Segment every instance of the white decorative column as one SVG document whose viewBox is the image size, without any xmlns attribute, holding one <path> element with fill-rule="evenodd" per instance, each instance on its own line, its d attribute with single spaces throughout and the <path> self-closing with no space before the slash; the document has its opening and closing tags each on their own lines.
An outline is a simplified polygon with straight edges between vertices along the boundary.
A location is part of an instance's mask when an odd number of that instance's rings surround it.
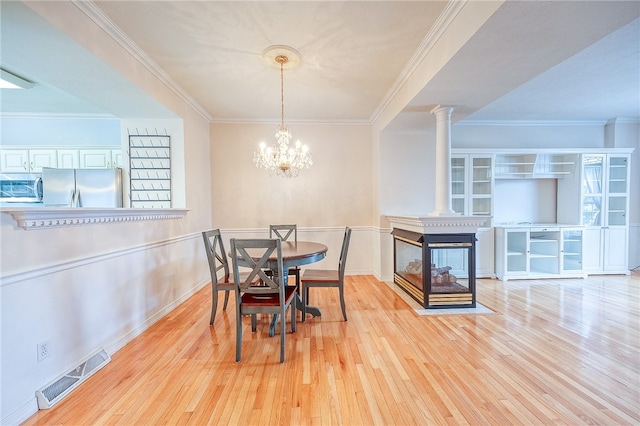
<svg viewBox="0 0 640 426">
<path fill-rule="evenodd" d="M 438 105 L 430 112 L 436 116 L 436 176 L 435 183 L 436 189 L 435 210 L 428 214 L 431 216 L 452 216 L 457 214 L 452 210 L 451 192 L 451 169 L 450 165 L 451 153 L 451 138 L 450 134 L 451 126 L 451 115 L 454 107 Z"/>
</svg>

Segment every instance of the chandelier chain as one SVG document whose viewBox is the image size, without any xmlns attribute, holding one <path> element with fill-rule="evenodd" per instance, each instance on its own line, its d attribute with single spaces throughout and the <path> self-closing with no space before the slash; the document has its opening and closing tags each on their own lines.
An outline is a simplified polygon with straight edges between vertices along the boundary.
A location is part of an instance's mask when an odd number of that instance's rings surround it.
<svg viewBox="0 0 640 426">
<path fill-rule="evenodd" d="M 285 61 L 279 61 L 280 63 L 281 86 L 281 127 L 284 127 L 284 89 L 283 70 L 284 62 L 287 62 Z"/>
</svg>

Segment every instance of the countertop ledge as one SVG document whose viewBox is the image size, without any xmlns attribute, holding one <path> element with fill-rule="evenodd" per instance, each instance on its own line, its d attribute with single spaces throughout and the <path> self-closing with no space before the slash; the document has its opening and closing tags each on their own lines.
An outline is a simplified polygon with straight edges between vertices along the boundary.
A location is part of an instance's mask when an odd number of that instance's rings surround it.
<svg viewBox="0 0 640 426">
<path fill-rule="evenodd" d="M 115 223 L 160 220 L 183 218 L 189 210 L 177 208 L 149 209 L 115 208 L 1 208 L 0 213 L 10 214 L 16 223 L 17 227 L 25 230 L 48 229 L 62 227 Z"/>
</svg>

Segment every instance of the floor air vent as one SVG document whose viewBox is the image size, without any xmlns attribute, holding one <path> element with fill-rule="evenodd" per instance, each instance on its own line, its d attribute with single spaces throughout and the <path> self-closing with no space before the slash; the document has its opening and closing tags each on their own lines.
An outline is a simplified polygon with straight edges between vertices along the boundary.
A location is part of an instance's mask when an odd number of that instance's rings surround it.
<svg viewBox="0 0 640 426">
<path fill-rule="evenodd" d="M 36 392 L 37 401 L 39 409 L 46 409 L 50 408 L 94 373 L 110 361 L 110 357 L 103 348 L 97 352 L 90 356 L 78 366 L 67 373 L 56 379 L 37 391 Z"/>
</svg>

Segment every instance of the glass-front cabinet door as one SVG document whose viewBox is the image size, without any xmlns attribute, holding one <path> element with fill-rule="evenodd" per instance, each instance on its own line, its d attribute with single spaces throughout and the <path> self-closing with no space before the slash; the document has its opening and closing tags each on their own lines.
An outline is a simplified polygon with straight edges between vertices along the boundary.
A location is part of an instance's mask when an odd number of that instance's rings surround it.
<svg viewBox="0 0 640 426">
<path fill-rule="evenodd" d="M 607 198 L 607 209 L 606 226 L 624 226 L 628 225 L 627 218 L 627 209 L 628 199 L 627 201 L 629 172 L 628 163 L 628 157 L 624 156 L 620 156 L 610 155 L 608 160 L 607 190 L 606 194 Z"/>
<path fill-rule="evenodd" d="M 466 202 L 467 186 L 466 173 L 467 158 L 465 155 L 460 157 L 451 157 L 451 184 L 452 208 L 454 212 L 463 215 L 468 215 L 465 208 Z"/>
<path fill-rule="evenodd" d="M 583 161 L 582 202 L 582 224 L 586 226 L 602 226 L 604 219 L 602 216 L 604 196 L 604 167 L 605 159 L 603 155 L 586 155 Z"/>
<path fill-rule="evenodd" d="M 583 162 L 582 203 L 582 224 L 586 226 L 604 227 L 611 226 L 628 226 L 627 217 L 629 168 L 628 164 L 628 156 L 604 155 L 586 155 Z"/>
<path fill-rule="evenodd" d="M 569 229 L 562 229 L 561 273 L 577 271 L 582 271 L 583 267 L 582 263 L 583 243 L 583 233 L 582 229 L 569 228 Z"/>
<path fill-rule="evenodd" d="M 490 217 L 493 213 L 493 190 L 494 186 L 493 173 L 493 156 L 489 155 L 480 156 L 472 155 L 463 155 L 457 156 L 453 155 L 451 159 L 451 186 L 452 208 L 455 212 L 463 215 L 484 216 Z"/>
<path fill-rule="evenodd" d="M 506 273 L 515 275 L 528 273 L 529 267 L 529 238 L 527 230 L 515 229 L 506 231 Z"/>
<path fill-rule="evenodd" d="M 493 157 L 477 157 L 473 156 L 471 160 L 471 215 L 476 216 L 491 216 L 493 211 L 492 206 L 493 184 Z"/>
</svg>

